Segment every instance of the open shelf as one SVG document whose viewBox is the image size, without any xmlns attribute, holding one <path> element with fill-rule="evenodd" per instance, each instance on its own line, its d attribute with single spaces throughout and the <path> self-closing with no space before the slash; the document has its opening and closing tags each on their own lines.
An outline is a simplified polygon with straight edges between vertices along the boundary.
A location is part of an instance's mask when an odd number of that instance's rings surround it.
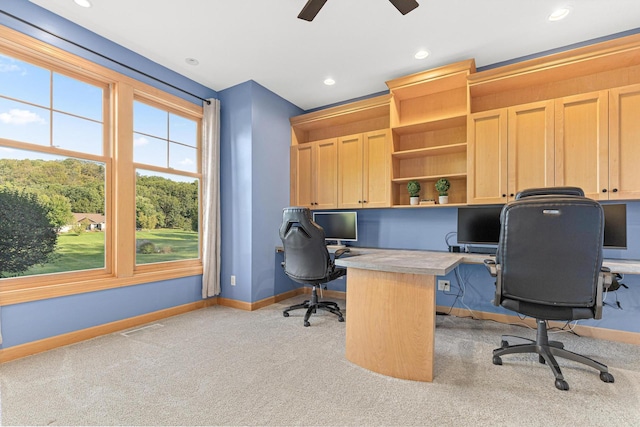
<svg viewBox="0 0 640 427">
<path fill-rule="evenodd" d="M 461 115 L 453 116 L 445 116 L 425 121 L 417 122 L 395 127 L 392 128 L 394 134 L 401 135 L 429 132 L 455 127 L 466 126 L 467 115 L 465 110 Z"/>
<path fill-rule="evenodd" d="M 455 144 L 440 146 L 416 149 L 411 150 L 399 151 L 392 154 L 393 158 L 398 159 L 413 159 L 419 157 L 444 155 L 456 153 L 464 153 L 466 157 L 467 143 L 458 143 L 460 144 Z"/>
</svg>

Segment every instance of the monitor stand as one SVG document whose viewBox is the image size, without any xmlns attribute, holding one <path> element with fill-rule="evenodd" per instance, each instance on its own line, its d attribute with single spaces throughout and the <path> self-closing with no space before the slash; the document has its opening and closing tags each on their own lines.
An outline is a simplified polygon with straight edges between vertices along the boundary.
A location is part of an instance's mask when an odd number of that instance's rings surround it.
<svg viewBox="0 0 640 427">
<path fill-rule="evenodd" d="M 346 245 L 344 244 L 339 240 L 335 242 L 337 243 L 331 245 L 327 244 L 327 248 L 329 252 L 334 252 L 340 249 L 342 249 L 346 248 Z"/>
<path fill-rule="evenodd" d="M 468 253 L 477 254 L 492 255 L 496 255 L 497 251 L 497 247 L 491 246 L 474 246 L 468 245 L 467 247 L 467 251 Z"/>
</svg>

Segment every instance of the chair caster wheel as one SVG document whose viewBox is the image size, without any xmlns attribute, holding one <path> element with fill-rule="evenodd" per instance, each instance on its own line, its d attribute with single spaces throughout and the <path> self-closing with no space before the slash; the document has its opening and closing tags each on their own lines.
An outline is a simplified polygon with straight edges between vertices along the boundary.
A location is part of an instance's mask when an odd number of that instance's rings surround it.
<svg viewBox="0 0 640 427">
<path fill-rule="evenodd" d="M 344 317 L 339 317 L 338 320 L 340 322 L 344 322 L 345 321 Z"/>
<path fill-rule="evenodd" d="M 555 385 L 557 389 L 564 391 L 569 390 L 569 386 L 567 382 L 563 380 L 559 379 L 556 379 L 555 381 Z"/>
<path fill-rule="evenodd" d="M 493 357 L 492 361 L 494 365 L 502 365 L 502 361 L 500 357 L 498 356 L 493 356 Z"/>
<path fill-rule="evenodd" d="M 543 356 L 539 355 L 539 363 L 544 364 L 546 364 L 546 361 Z"/>
<path fill-rule="evenodd" d="M 310 325 L 311 324 L 307 321 L 305 321 L 304 324 L 305 327 L 309 327 Z"/>
<path fill-rule="evenodd" d="M 614 378 L 610 373 L 606 372 L 601 372 L 600 375 L 600 379 L 604 382 L 608 383 L 612 383 L 614 382 Z"/>
<path fill-rule="evenodd" d="M 509 345 L 508 341 L 504 340 L 502 340 L 501 343 L 501 348 L 504 349 L 508 347 Z"/>
<path fill-rule="evenodd" d="M 283 316 L 285 317 L 289 317 L 289 313 L 287 312 L 283 312 Z"/>
</svg>

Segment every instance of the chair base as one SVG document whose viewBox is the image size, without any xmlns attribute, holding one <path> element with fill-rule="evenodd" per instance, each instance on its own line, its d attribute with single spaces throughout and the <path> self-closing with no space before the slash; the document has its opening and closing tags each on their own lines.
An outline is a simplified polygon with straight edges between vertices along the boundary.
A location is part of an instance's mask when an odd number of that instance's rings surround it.
<svg viewBox="0 0 640 427">
<path fill-rule="evenodd" d="M 318 301 L 317 292 L 318 285 L 313 285 L 311 300 L 306 300 L 302 303 L 291 306 L 283 311 L 283 317 L 289 317 L 289 312 L 298 309 L 308 309 L 304 317 L 304 326 L 306 327 L 310 326 L 309 317 L 310 319 L 311 314 L 316 313 L 318 309 L 330 312 L 338 316 L 338 322 L 344 322 L 344 318 L 337 303 L 329 301 Z"/>
<path fill-rule="evenodd" d="M 501 356 L 508 354 L 525 353 L 537 353 L 539 358 L 539 362 L 543 364 L 547 364 L 551 369 L 555 377 L 555 386 L 560 390 L 568 390 L 570 385 L 565 381 L 555 357 L 560 357 L 584 364 L 596 369 L 600 372 L 600 378 L 603 382 L 614 383 L 614 378 L 608 371 L 607 366 L 601 363 L 582 355 L 566 350 L 560 341 L 548 341 L 548 335 L 545 321 L 541 319 L 537 319 L 537 336 L 535 341 L 526 338 L 509 336 L 503 336 L 501 340 L 501 347 L 497 349 L 493 350 L 493 364 L 498 365 L 502 365 Z M 509 345 L 507 338 L 516 338 L 528 342 L 525 344 Z"/>
</svg>

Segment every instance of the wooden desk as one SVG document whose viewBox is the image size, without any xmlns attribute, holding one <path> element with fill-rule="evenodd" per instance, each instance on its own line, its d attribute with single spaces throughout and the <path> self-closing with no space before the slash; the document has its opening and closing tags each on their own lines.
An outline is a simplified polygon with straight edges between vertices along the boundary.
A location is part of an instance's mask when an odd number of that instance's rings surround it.
<svg viewBox="0 0 640 427">
<path fill-rule="evenodd" d="M 336 259 L 336 265 L 348 268 L 347 287 L 346 358 L 357 365 L 381 374 L 403 379 L 429 382 L 433 380 L 435 320 L 435 276 L 446 275 L 461 263 L 479 264 L 491 256 L 460 253 L 353 248 L 353 256 Z M 640 274 L 640 261 L 606 260 L 603 264 L 620 273 Z"/>
<path fill-rule="evenodd" d="M 373 252 L 336 260 L 336 264 L 348 268 L 347 287 L 346 358 L 357 365 L 381 374 L 403 379 L 422 381 L 433 381 L 433 369 L 435 321 L 435 276 L 447 274 L 463 261 L 464 255 L 442 252 L 390 250 L 377 250 Z"/>
</svg>

